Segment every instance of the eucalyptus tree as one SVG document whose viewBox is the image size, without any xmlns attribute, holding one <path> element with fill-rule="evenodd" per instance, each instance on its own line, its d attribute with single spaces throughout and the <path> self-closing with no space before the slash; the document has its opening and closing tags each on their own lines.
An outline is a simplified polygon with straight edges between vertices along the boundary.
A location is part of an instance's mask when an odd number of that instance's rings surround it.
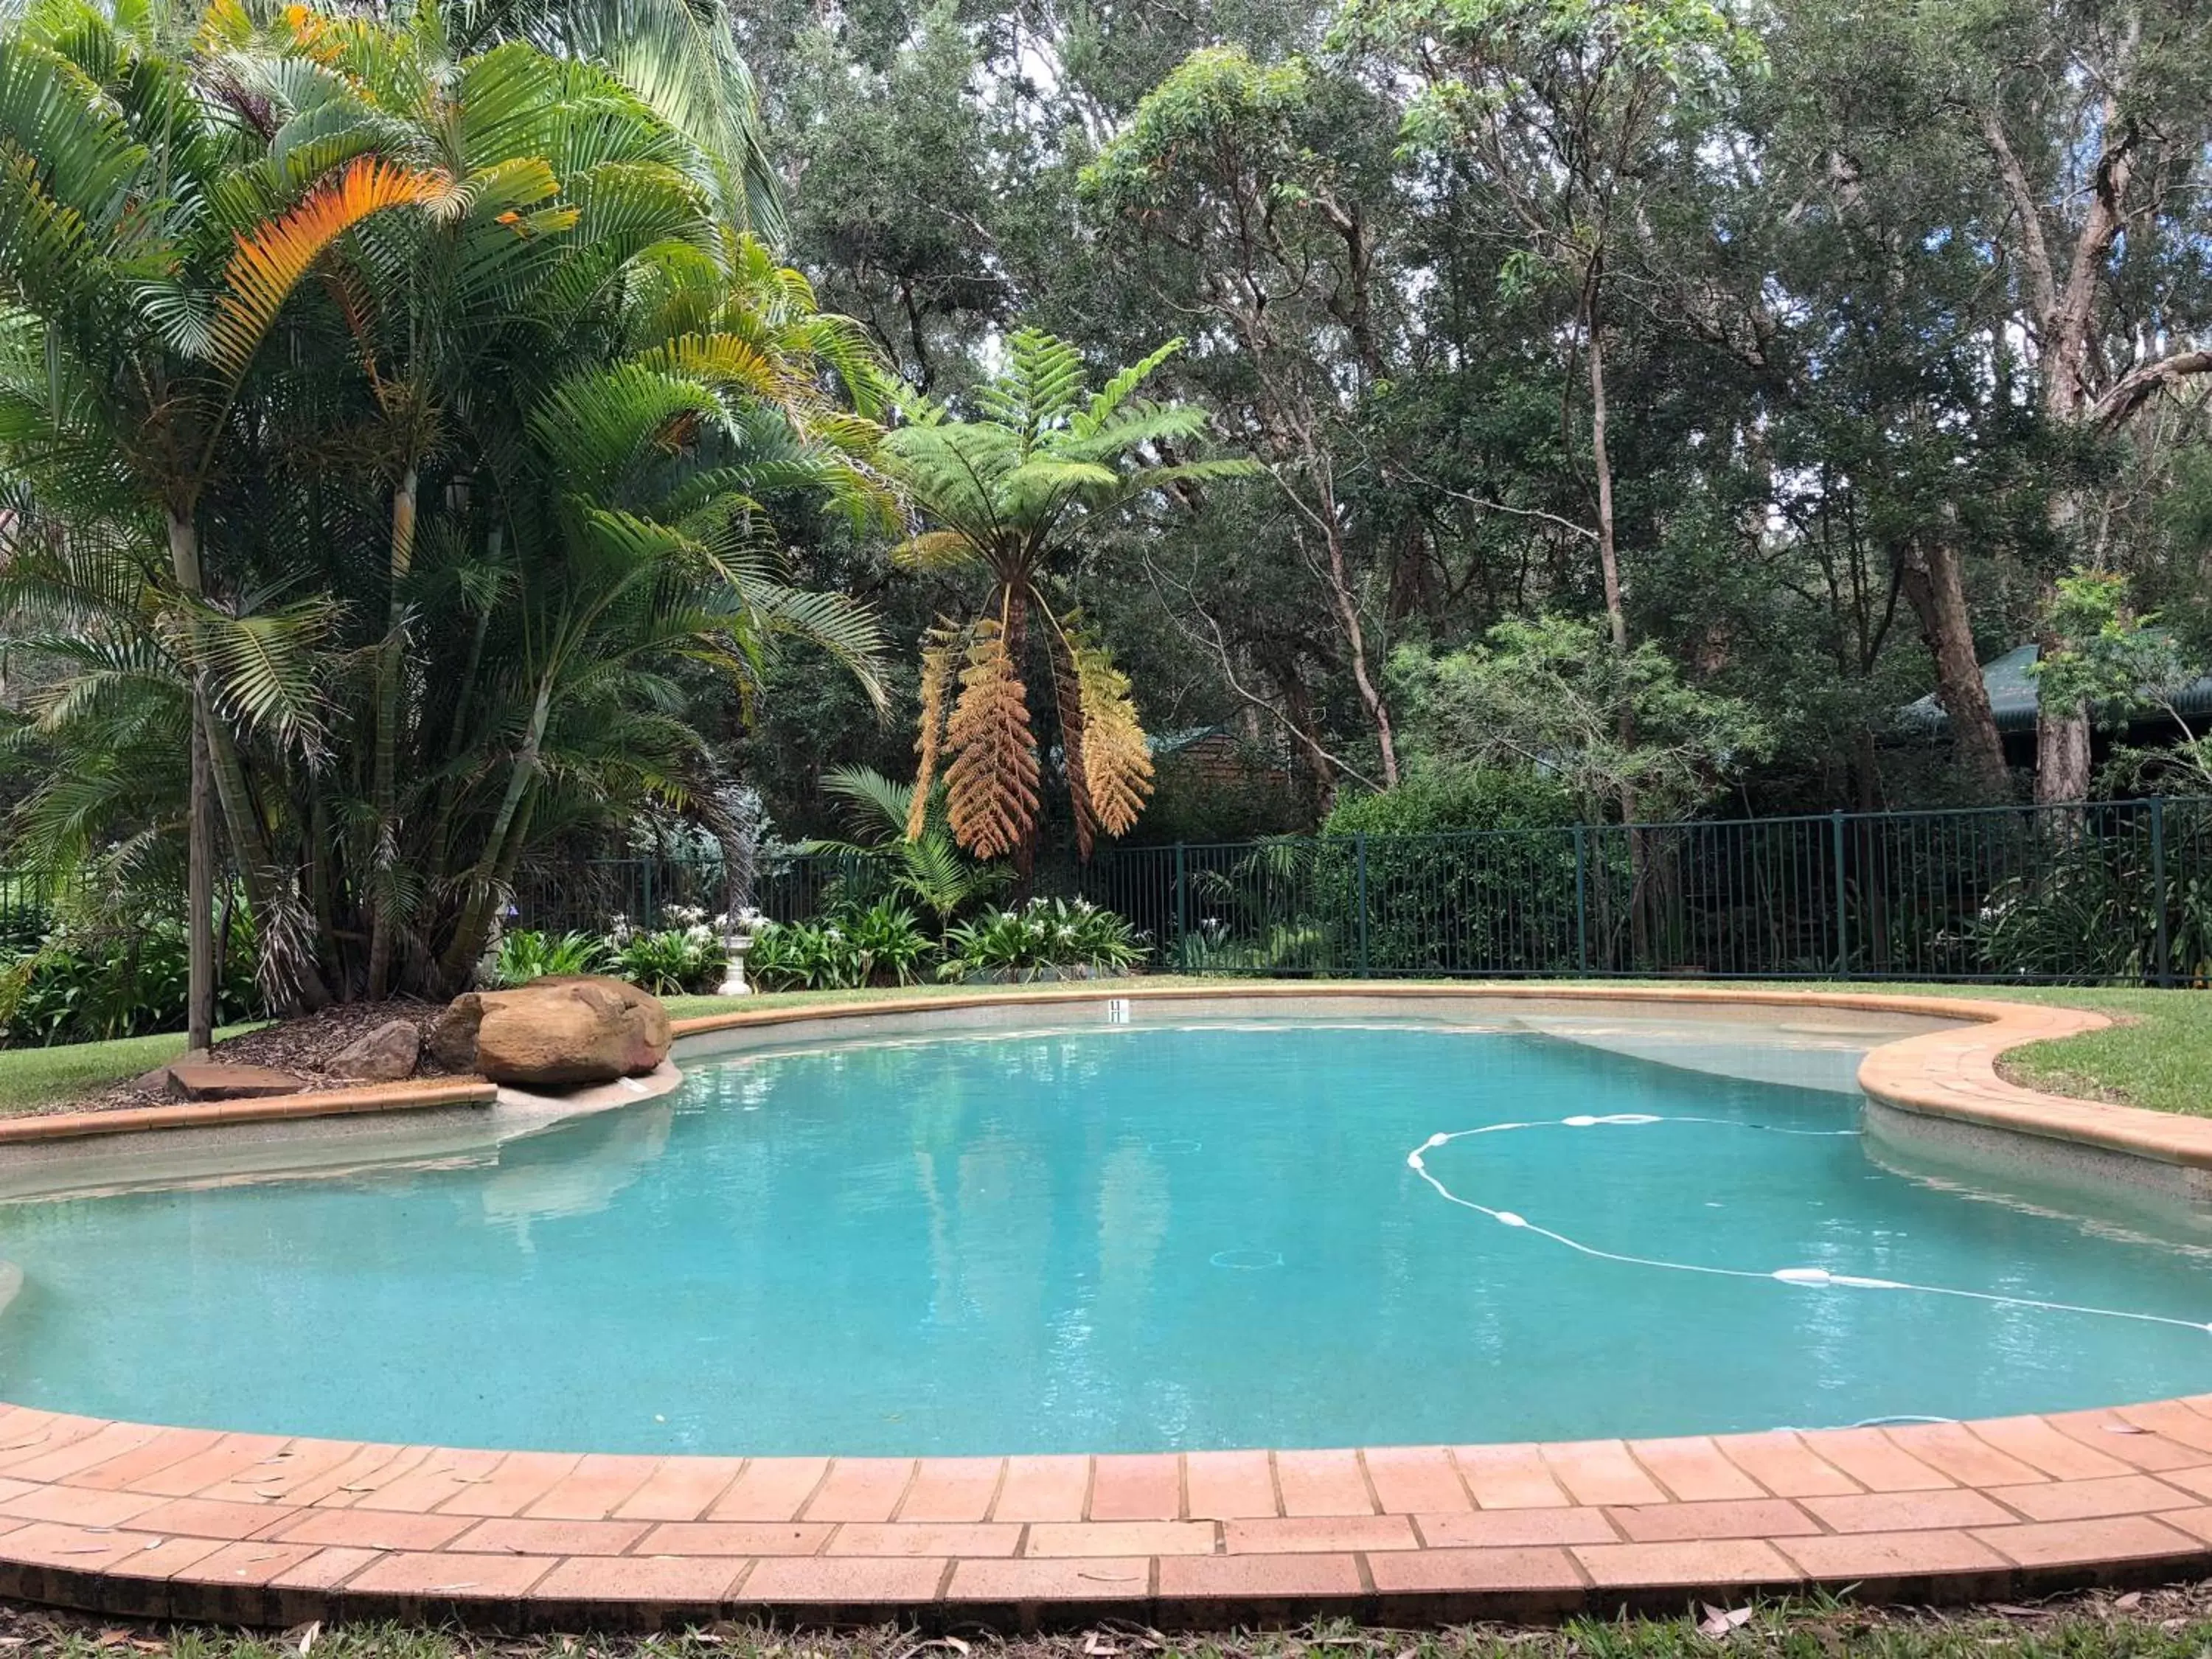
<svg viewBox="0 0 2212 1659">
<path fill-rule="evenodd" d="M 1757 38 L 1708 0 L 1347 0 L 1334 37 L 1340 48 L 1378 58 L 1384 76 L 1413 76 L 1424 88 L 1407 112 L 1408 143 L 1450 149 L 1474 167 L 1516 220 L 1521 240 L 1505 256 L 1505 270 L 1531 284 L 1556 278 L 1571 293 L 1571 350 L 1581 356 L 1588 391 L 1587 413 L 1595 544 L 1613 648 L 1625 653 L 1630 641 L 1619 555 L 1607 368 L 1613 273 L 1636 230 L 1638 185 L 1658 168 L 1686 166 L 1738 77 L 1756 63 Z"/>
<path fill-rule="evenodd" d="M 1346 477 L 1363 457 L 1356 428 L 1363 404 L 1389 376 L 1399 325 L 1391 302 L 1402 278 L 1387 246 L 1395 202 L 1387 152 L 1378 156 L 1368 136 L 1387 125 L 1391 111 L 1354 83 L 1297 59 L 1262 64 L 1236 46 L 1195 51 L 1140 100 L 1126 127 L 1080 173 L 1085 204 L 1146 255 L 1127 268 L 1162 305 L 1195 305 L 1238 373 L 1221 390 L 1237 404 L 1238 429 L 1266 459 L 1288 512 L 1288 538 L 1320 581 L 1330 623 L 1374 737 L 1382 786 L 1398 782 L 1398 758 L 1367 558 L 1374 542 L 1361 534 Z"/>
<path fill-rule="evenodd" d="M 920 762 L 907 833 L 919 840 L 941 760 L 950 825 L 959 844 L 980 857 L 1031 858 L 1039 808 L 1040 764 L 1031 715 L 1027 662 L 1031 614 L 1041 619 L 1079 852 L 1087 860 L 1098 836 L 1120 836 L 1134 823 L 1151 787 L 1152 765 L 1127 678 L 1077 613 L 1058 604 L 1052 586 L 1105 515 L 1149 497 L 1249 471 L 1249 463 L 1231 459 L 1153 460 L 1151 453 L 1200 442 L 1208 420 L 1200 407 L 1140 398 L 1141 386 L 1182 344 L 1174 341 L 1091 390 L 1076 348 L 1036 329 L 1021 329 L 1010 338 L 1006 368 L 973 392 L 974 417 L 960 419 L 946 406 L 917 396 L 905 401 L 906 421 L 884 439 L 883 463 L 932 526 L 903 543 L 894 556 L 909 568 L 979 571 L 988 588 L 972 618 L 941 618 L 923 649 Z"/>
<path fill-rule="evenodd" d="M 2212 225 L 2203 185 L 2207 152 L 2212 149 L 2212 69 L 2204 49 L 2207 14 L 2194 0 L 2091 0 L 2068 5 L 2008 3 L 1952 16 L 1933 12 L 1922 24 L 1926 60 L 1945 76 L 1948 107 L 1983 143 L 2001 204 L 1988 228 L 2012 284 L 2016 320 L 2032 343 L 2040 412 L 2076 451 L 2048 494 L 2050 525 L 2075 563 L 2102 568 L 2116 553 L 2106 540 L 2108 465 L 2098 465 L 2094 450 L 2131 428 L 2146 409 L 2212 372 L 2212 322 L 2203 252 Z M 2039 710 L 2036 796 L 2045 802 L 2083 799 L 2090 785 L 2089 711 L 2081 700 L 2061 696 L 2054 680 Z M 2060 633 L 2045 625 L 2045 648 L 2060 645 Z"/>
</svg>

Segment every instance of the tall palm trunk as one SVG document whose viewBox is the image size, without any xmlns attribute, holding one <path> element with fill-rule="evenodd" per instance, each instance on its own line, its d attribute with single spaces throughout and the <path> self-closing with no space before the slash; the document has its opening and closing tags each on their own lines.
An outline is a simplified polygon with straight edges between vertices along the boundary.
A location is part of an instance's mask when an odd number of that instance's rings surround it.
<svg viewBox="0 0 2212 1659">
<path fill-rule="evenodd" d="M 514 878 L 528 819 L 526 796 L 535 780 L 550 712 L 554 672 L 550 669 L 540 682 L 523 745 L 514 757 L 505 791 L 470 879 L 470 890 L 455 932 L 439 963 L 440 990 L 460 988 L 487 943 L 495 897 Z"/>
<path fill-rule="evenodd" d="M 269 951 L 280 937 L 276 923 L 280 904 L 276 872 L 237 747 L 216 713 L 195 625 L 191 628 L 191 674 L 195 729 L 191 866 L 205 865 L 206 901 L 195 896 L 188 872 L 191 941 L 188 946 L 188 1032 L 203 1014 L 211 1032 L 215 1001 L 213 921 L 214 822 L 203 807 L 210 782 L 216 805 L 263 942 L 264 980 L 274 997 L 309 1011 L 328 1005 L 331 994 L 312 960 L 283 963 L 281 972 L 271 969 Z M 189 515 L 171 512 L 167 519 L 173 571 L 181 592 L 195 602 L 206 597 L 197 531 Z M 190 963 L 204 951 L 207 963 L 206 986 L 197 991 L 189 983 Z"/>
<path fill-rule="evenodd" d="M 387 633 L 379 652 L 375 742 L 372 778 L 373 830 L 377 845 L 371 861 L 372 872 L 380 869 L 391 842 L 396 838 L 396 763 L 400 705 L 402 587 L 410 568 L 416 527 L 418 471 L 412 464 L 406 468 L 393 493 L 390 545 Z M 371 944 L 365 988 L 365 995 L 373 1001 L 386 994 L 397 924 L 380 881 L 374 878 L 371 896 Z"/>
<path fill-rule="evenodd" d="M 210 720 L 204 674 L 196 662 L 190 665 L 191 710 L 191 778 L 187 825 L 188 851 L 187 924 L 188 935 L 187 1044 L 190 1053 L 202 1055 L 211 1048 L 216 997 L 213 906 L 213 822 L 210 797 L 211 770 L 208 739 Z M 167 518 L 167 534 L 173 576 L 182 592 L 197 599 L 203 586 L 196 528 L 189 517 L 172 512 Z"/>
</svg>

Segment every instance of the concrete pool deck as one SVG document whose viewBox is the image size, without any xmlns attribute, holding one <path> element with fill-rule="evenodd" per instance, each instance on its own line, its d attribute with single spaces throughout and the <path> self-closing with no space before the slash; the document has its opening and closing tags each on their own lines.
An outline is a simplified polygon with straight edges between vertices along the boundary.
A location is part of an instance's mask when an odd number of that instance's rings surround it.
<svg viewBox="0 0 2212 1659">
<path fill-rule="evenodd" d="M 120 1615 L 286 1626 L 311 1619 L 399 1617 L 514 1629 L 643 1627 L 739 1616 L 1023 1628 L 1115 1618 L 1187 1628 L 1339 1614 L 1382 1621 L 1546 1618 L 1820 1588 L 1897 1601 L 2003 1599 L 2092 1583 L 2144 1583 L 2212 1572 L 2212 1396 L 1986 1422 L 1553 1444 L 949 1459 L 701 1458 L 463 1451 L 152 1426 L 0 1407 L 0 1595 Z M 1115 985 L 963 999 L 990 1006 L 1122 998 L 1326 997 L 1840 1009 L 1963 1022 L 1900 1037 L 1868 1054 L 1860 1082 L 1883 1109 L 1974 1134 L 2002 1133 L 2085 1154 L 2099 1177 L 2139 1165 L 2192 1197 L 2212 1164 L 2212 1123 L 2038 1094 L 2003 1082 L 1994 1063 L 2007 1047 L 2102 1026 L 2102 1016 L 2039 1006 L 1835 992 L 1736 991 L 1701 987 L 1404 987 L 1215 988 Z M 884 1003 L 747 1011 L 678 1024 L 685 1039 L 750 1029 L 887 1014 Z"/>
</svg>

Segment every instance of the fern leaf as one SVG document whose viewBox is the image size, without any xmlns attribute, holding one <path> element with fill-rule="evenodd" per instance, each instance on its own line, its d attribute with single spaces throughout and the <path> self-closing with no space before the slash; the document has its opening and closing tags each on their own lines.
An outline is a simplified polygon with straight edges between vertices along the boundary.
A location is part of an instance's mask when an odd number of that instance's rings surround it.
<svg viewBox="0 0 2212 1659">
<path fill-rule="evenodd" d="M 1133 826 L 1153 786 L 1153 769 L 1146 740 L 1130 696 L 1130 684 L 1103 647 L 1083 643 L 1074 653 L 1085 735 L 1084 770 L 1090 803 L 1100 830 L 1109 836 L 1119 837 Z"/>
<path fill-rule="evenodd" d="M 958 632 L 947 624 L 932 629 L 922 654 L 921 684 L 921 714 L 917 745 L 919 757 L 917 775 L 906 818 L 905 835 L 909 842 L 919 838 L 926 828 L 927 808 L 944 736 L 948 695 L 954 681 L 958 647 Z"/>
<path fill-rule="evenodd" d="M 1038 806 L 1038 762 L 1024 686 L 999 623 L 988 619 L 975 625 L 961 678 L 963 690 L 948 723 L 945 746 L 954 756 L 947 773 L 949 817 L 957 840 L 975 855 L 990 859 L 1013 852 L 1026 842 Z"/>
<path fill-rule="evenodd" d="M 1064 624 L 1056 623 L 1050 635 L 1056 708 L 1061 736 L 1064 765 L 1079 858 L 1086 862 L 1091 855 L 1098 826 L 1086 771 L 1086 725 L 1078 646 L 1071 633 L 1076 620 L 1072 615 Z"/>
</svg>

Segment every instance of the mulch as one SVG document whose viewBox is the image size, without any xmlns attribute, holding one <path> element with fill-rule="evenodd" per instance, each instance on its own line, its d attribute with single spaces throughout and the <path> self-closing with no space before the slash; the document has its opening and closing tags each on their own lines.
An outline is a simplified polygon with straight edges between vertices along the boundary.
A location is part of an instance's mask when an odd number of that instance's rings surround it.
<svg viewBox="0 0 2212 1659">
<path fill-rule="evenodd" d="M 405 1019 L 424 1035 L 445 1004 L 410 999 L 397 999 L 380 1002 L 337 1004 L 313 1014 L 279 1022 L 216 1042 L 211 1055 L 216 1062 L 269 1066 L 297 1075 L 309 1086 L 336 1085 L 352 1081 L 330 1076 L 326 1063 L 346 1047 L 391 1020 Z M 95 1111 L 176 1103 L 159 1088 L 143 1087 L 137 1079 L 124 1081 L 100 1092 L 60 1103 L 54 1109 L 68 1111 Z M 416 1077 L 452 1076 L 424 1048 Z"/>
</svg>

